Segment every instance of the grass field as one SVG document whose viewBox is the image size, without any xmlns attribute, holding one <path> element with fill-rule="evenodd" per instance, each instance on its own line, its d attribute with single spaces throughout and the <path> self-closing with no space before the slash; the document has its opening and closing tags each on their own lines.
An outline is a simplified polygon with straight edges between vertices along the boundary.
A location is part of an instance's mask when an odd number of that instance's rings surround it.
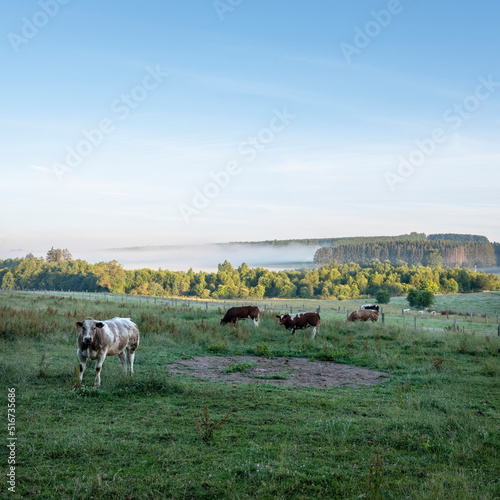
<svg viewBox="0 0 500 500">
<path fill-rule="evenodd" d="M 153 498 L 302 499 L 325 498 L 500 499 L 500 345 L 496 321 L 479 317 L 498 314 L 499 293 L 438 297 L 439 308 L 475 314 L 472 322 L 459 315 L 467 331 L 431 331 L 420 328 L 429 322 L 446 327 L 452 322 L 442 317 L 419 319 L 418 329 L 400 324 L 403 300 L 385 306 L 386 324 L 346 324 L 344 308 L 353 310 L 363 301 L 263 301 L 258 307 L 279 310 L 293 308 L 314 310 L 321 305 L 322 326 L 314 342 L 302 331 L 293 338 L 276 324 L 274 311 L 263 312 L 259 329 L 245 321 L 236 327 L 220 327 L 221 310 L 213 303 L 207 312 L 204 303 L 172 306 L 153 302 L 95 298 L 87 300 L 20 293 L 0 292 L 0 373 L 4 408 L 8 408 L 9 389 L 15 389 L 15 491 L 11 498 Z M 231 384 L 204 382 L 188 375 L 173 375 L 168 368 L 172 362 L 200 355 L 286 356 L 345 363 L 386 372 L 389 376 L 379 386 L 320 389 L 304 387 L 281 387 L 271 384 Z M 119 316 L 133 317 L 142 332 L 132 379 L 121 375 L 119 360 L 111 357 L 104 362 L 101 388 L 94 389 L 92 364 L 84 375 L 84 385 L 74 391 L 77 330 L 73 323 L 88 316 L 103 319 Z M 2 491 L 7 491 L 9 449 L 4 445 Z M 7 410 L 2 412 L 2 440 L 8 439 Z"/>
</svg>

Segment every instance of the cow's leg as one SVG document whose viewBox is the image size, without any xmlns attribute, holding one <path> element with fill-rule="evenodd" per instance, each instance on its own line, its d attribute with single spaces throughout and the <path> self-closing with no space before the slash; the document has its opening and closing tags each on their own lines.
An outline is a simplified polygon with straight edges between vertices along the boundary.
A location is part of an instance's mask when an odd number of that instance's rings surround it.
<svg viewBox="0 0 500 500">
<path fill-rule="evenodd" d="M 106 358 L 107 350 L 105 350 L 105 351 L 99 354 L 97 358 L 96 373 L 95 384 L 94 382 L 95 387 L 99 387 L 100 385 L 100 375 L 102 366 L 105 359 Z"/>
<path fill-rule="evenodd" d="M 259 325 L 259 316 L 254 317 L 256 318 L 252 318 L 254 324 L 257 328 Z"/>
<path fill-rule="evenodd" d="M 126 374 L 127 372 L 127 365 L 125 353 L 123 350 L 121 353 L 117 354 L 118 357 L 121 363 L 122 367 L 123 374 Z"/>
<path fill-rule="evenodd" d="M 133 366 L 135 355 L 135 348 L 127 348 L 127 357 L 129 368 L 129 373 L 132 377 L 133 373 Z"/>
<path fill-rule="evenodd" d="M 87 358 L 83 356 L 79 349 L 77 352 L 77 356 L 79 361 L 79 382 L 81 383 L 83 379 L 83 374 L 86 368 L 86 366 Z"/>
<path fill-rule="evenodd" d="M 312 326 L 311 327 L 311 338 L 314 339 L 316 334 L 316 327 Z"/>
</svg>

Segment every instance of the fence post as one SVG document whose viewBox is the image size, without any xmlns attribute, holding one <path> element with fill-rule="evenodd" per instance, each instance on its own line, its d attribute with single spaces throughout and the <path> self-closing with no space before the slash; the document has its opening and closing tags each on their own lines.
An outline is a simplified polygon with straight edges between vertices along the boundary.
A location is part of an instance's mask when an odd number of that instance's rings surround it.
<svg viewBox="0 0 500 500">
<path fill-rule="evenodd" d="M 290 314 L 293 314 L 293 306 L 291 306 L 290 309 Z"/>
<path fill-rule="evenodd" d="M 206 303 L 206 312 L 208 312 L 208 300 Z"/>
<path fill-rule="evenodd" d="M 385 313 L 382 312 L 381 317 L 383 325 L 385 322 Z"/>
<path fill-rule="evenodd" d="M 453 331 L 456 331 L 456 319 L 454 319 L 453 326 Z"/>
<path fill-rule="evenodd" d="M 498 335 L 500 338 L 500 323 L 498 326 Z"/>
<path fill-rule="evenodd" d="M 405 328 L 406 324 L 406 317 L 407 316 L 403 315 L 403 325 Z"/>
<path fill-rule="evenodd" d="M 349 312 L 347 309 L 346 315 L 347 319 L 349 316 Z M 345 306 L 344 309 L 345 311 Z"/>
<path fill-rule="evenodd" d="M 417 318 L 418 317 L 414 316 L 414 328 L 417 329 Z"/>
<path fill-rule="evenodd" d="M 321 306 L 319 305 L 317 309 L 317 314 L 321 313 L 320 312 L 320 310 Z"/>
</svg>

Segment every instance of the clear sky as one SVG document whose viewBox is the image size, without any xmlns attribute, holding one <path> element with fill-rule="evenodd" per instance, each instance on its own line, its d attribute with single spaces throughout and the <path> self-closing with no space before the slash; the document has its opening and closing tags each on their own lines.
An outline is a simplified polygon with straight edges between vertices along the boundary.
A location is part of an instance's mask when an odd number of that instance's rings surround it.
<svg viewBox="0 0 500 500">
<path fill-rule="evenodd" d="M 500 242 L 499 164 L 500 160 L 500 5 L 499 1 L 427 0 L 301 0 L 151 0 L 147 2 L 108 0 L 26 0 L 2 2 L 0 55 L 2 60 L 0 160 L 1 178 L 0 258 L 22 256 L 29 251 L 45 253 L 51 246 L 70 249 L 74 257 L 85 258 L 85 251 L 111 247 L 367 235 L 391 235 L 412 232 L 455 232 L 481 234 Z"/>
</svg>

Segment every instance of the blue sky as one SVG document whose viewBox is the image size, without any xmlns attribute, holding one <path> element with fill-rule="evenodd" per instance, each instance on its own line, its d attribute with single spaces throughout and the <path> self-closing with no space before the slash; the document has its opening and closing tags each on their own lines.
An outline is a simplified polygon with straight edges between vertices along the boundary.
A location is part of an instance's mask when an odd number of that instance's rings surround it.
<svg viewBox="0 0 500 500">
<path fill-rule="evenodd" d="M 110 247 L 366 235 L 391 235 L 409 232 L 460 232 L 486 235 L 491 241 L 500 241 L 499 164 L 500 88 L 498 2 L 390 0 L 377 1 L 214 0 L 128 2 L 113 0 L 40 0 L 3 3 L 0 24 L 2 60 L 0 162 L 2 185 L 0 231 L 0 259 L 30 252 L 44 254 L 50 246 L 68 248 L 74 256 L 84 258 L 90 250 Z"/>
</svg>

